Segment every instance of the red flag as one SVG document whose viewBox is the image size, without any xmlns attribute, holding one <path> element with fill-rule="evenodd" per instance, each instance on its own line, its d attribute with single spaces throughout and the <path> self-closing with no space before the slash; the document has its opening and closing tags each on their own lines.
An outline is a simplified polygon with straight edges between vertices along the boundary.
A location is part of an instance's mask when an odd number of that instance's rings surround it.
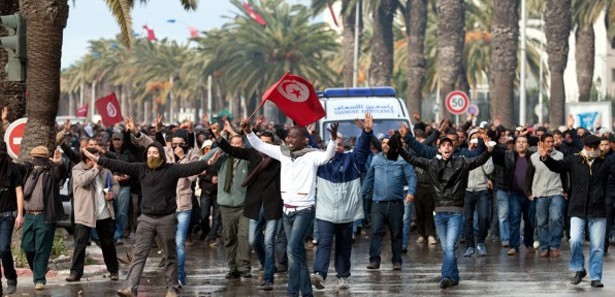
<svg viewBox="0 0 615 297">
<path fill-rule="evenodd" d="M 243 6 L 247 13 L 259 24 L 263 26 L 266 26 L 266 23 L 264 19 L 249 6 L 249 4 L 244 1 L 243 4 Z"/>
<path fill-rule="evenodd" d="M 199 33 L 197 28 L 193 27 L 188 27 L 190 33 L 190 37 L 192 38 L 196 38 L 199 37 Z"/>
<path fill-rule="evenodd" d="M 332 6 L 330 2 L 328 1 L 327 0 L 327 5 L 331 15 L 334 23 L 337 28 L 339 26 L 337 20 Z"/>
<path fill-rule="evenodd" d="M 89 108 L 89 104 L 85 104 L 77 109 L 76 116 L 79 117 L 87 117 L 88 110 Z"/>
<path fill-rule="evenodd" d="M 122 118 L 120 106 L 117 100 L 115 93 L 111 93 L 110 95 L 97 99 L 95 103 L 95 106 L 102 118 L 103 126 L 110 127 L 119 122 L 123 122 L 123 116 Z"/>
<path fill-rule="evenodd" d="M 312 85 L 302 77 L 286 73 L 280 80 L 268 89 L 262 97 L 261 106 L 267 100 L 274 102 L 286 115 L 302 126 L 308 125 L 316 121 L 325 116 L 325 112 Z"/>
<path fill-rule="evenodd" d="M 156 36 L 155 35 L 154 30 L 147 26 L 148 25 L 143 25 L 143 30 L 144 28 L 147 32 L 147 38 L 149 41 L 153 41 L 157 40 Z"/>
</svg>

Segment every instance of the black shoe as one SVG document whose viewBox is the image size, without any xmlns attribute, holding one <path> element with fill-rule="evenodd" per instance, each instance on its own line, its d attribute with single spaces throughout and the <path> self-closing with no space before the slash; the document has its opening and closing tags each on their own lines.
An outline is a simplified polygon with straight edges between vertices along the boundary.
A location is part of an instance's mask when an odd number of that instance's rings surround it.
<svg viewBox="0 0 615 297">
<path fill-rule="evenodd" d="M 12 294 L 16 292 L 16 290 L 17 280 L 7 280 L 7 294 Z"/>
<path fill-rule="evenodd" d="M 451 280 L 447 278 L 442 278 L 442 280 L 440 282 L 440 288 L 442 289 L 446 289 L 453 286 L 451 285 L 453 285 Z"/>
<path fill-rule="evenodd" d="M 119 275 L 116 271 L 115 273 L 110 273 L 110 280 L 115 281 L 119 280 Z"/>
<path fill-rule="evenodd" d="M 402 264 L 400 263 L 394 263 L 393 266 L 393 270 L 397 271 L 402 270 Z"/>
<path fill-rule="evenodd" d="M 402 253 L 406 254 L 408 250 L 406 247 L 402 247 Z"/>
<path fill-rule="evenodd" d="M 263 290 L 266 291 L 271 291 L 273 290 L 273 286 L 272 282 L 266 281 L 263 287 Z"/>
<path fill-rule="evenodd" d="M 76 275 L 71 273 L 67 278 L 64 279 L 68 282 L 76 282 L 80 281 L 80 277 Z"/>
<path fill-rule="evenodd" d="M 236 279 L 240 277 L 240 273 L 237 271 L 232 271 L 228 273 L 227 273 L 225 277 L 227 279 Z"/>
<path fill-rule="evenodd" d="M 577 271 L 571 282 L 571 284 L 575 285 L 579 284 L 586 275 L 586 272 L 584 268 L 583 270 L 579 271 Z"/>
<path fill-rule="evenodd" d="M 592 281 L 591 282 L 591 287 L 601 288 L 605 286 L 604 285 L 600 280 L 594 280 Z"/>
<path fill-rule="evenodd" d="M 370 263 L 366 268 L 371 270 L 378 269 L 379 269 L 380 265 L 379 263 L 374 262 L 370 262 Z"/>
</svg>

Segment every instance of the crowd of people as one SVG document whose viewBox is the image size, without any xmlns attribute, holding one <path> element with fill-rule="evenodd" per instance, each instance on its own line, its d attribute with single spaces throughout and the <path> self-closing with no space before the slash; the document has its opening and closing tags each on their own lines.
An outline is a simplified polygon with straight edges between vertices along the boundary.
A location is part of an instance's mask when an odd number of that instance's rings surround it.
<svg viewBox="0 0 615 297">
<path fill-rule="evenodd" d="M 189 121 L 165 126 L 160 115 L 152 125 L 139 125 L 131 118 L 112 127 L 66 122 L 57 126 L 56 151 L 40 146 L 30 150 L 31 160 L 22 165 L 10 161 L 5 142 L 0 144 L 0 229 L 11 232 L 0 232 L 0 253 L 9 293 L 15 292 L 17 283 L 10 247 L 12 230 L 23 228 L 21 245 L 31 269 L 36 290 L 43 290 L 56 224 L 64 215 L 58 189 L 65 180 L 69 181 L 75 225 L 73 259 L 67 282 L 79 281 L 83 275 L 85 252 L 90 240 L 101 245 L 105 264 L 113 281 L 120 279 L 116 246 L 134 237 L 134 249 L 126 278 L 117 295 L 136 297 L 144 265 L 152 246 L 161 249 L 167 296 L 175 296 L 186 283 L 186 246 L 199 239 L 211 246 L 224 245 L 228 270 L 226 279 L 250 278 L 255 267 L 263 269 L 262 290 L 272 291 L 276 272 L 288 271 L 288 296 L 313 296 L 313 288 L 324 290 L 332 252 L 339 291 L 350 288 L 352 242 L 367 227 L 370 233 L 368 271 L 381 269 L 381 246 L 388 229 L 391 242 L 391 269 L 402 270 L 402 254 L 408 251 L 411 226 L 416 226 L 419 245 L 436 245 L 439 239 L 444 254 L 439 285 L 443 290 L 458 284 L 461 278 L 457 267 L 458 243 L 466 244 L 462 257 L 487 256 L 486 239 L 495 237 L 511 257 L 518 255 L 522 243 L 528 253 L 546 257 L 559 257 L 563 238 L 568 238 L 571 252 L 569 268 L 574 274 L 571 283 L 577 286 L 588 273 L 591 287 L 602 287 L 602 259 L 608 251 L 615 212 L 615 134 L 593 133 L 575 125 L 574 117 L 568 116 L 566 126 L 551 130 L 543 126 L 504 127 L 499 121 L 476 123 L 474 117 L 457 126 L 444 119 L 439 123 L 425 123 L 414 113 L 412 128 L 402 122 L 397 131 L 373 131 L 373 117 L 368 112 L 362 120 L 356 119 L 356 135 L 341 135 L 335 122 L 322 134 L 311 128 L 277 124 L 264 119 L 210 122 L 206 114 L 197 125 Z M 306 258 L 306 242 L 317 245 L 312 266 Z M 586 271 L 583 249 L 587 231 L 590 243 L 589 264 Z M 7 125 L 3 111 L 3 128 Z"/>
</svg>

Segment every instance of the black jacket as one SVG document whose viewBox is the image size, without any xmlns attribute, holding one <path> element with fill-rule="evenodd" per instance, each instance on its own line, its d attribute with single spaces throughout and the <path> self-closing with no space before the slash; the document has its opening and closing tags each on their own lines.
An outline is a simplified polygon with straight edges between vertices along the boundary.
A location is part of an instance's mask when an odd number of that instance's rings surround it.
<svg viewBox="0 0 615 297">
<path fill-rule="evenodd" d="M 177 182 L 179 178 L 197 175 L 208 168 L 207 163 L 203 161 L 184 164 L 167 164 L 163 146 L 157 142 L 153 142 L 147 148 L 153 147 L 157 148 L 163 161 L 162 165 L 158 168 L 153 170 L 148 168 L 146 163 L 128 163 L 123 161 L 104 158 L 99 159 L 98 164 L 114 172 L 126 173 L 132 177 L 137 177 L 140 182 L 143 196 L 141 208 L 141 213 L 151 216 L 162 216 L 174 213 L 177 207 L 176 202 L 176 194 Z"/>
<path fill-rule="evenodd" d="M 602 157 L 594 159 L 591 168 L 581 154 L 576 154 L 557 162 L 549 156 L 545 160 L 541 159 L 549 169 L 555 172 L 562 173 L 568 172 L 570 177 L 570 189 L 568 214 L 570 217 L 591 218 L 599 218 L 606 217 L 606 210 L 605 193 L 608 176 L 612 172 L 612 168 L 614 163 L 610 158 L 608 160 Z"/>
<path fill-rule="evenodd" d="M 434 203 L 436 211 L 447 212 L 459 212 L 463 210 L 465 194 L 469 172 L 487 162 L 492 153 L 485 150 L 481 155 L 472 158 L 468 158 L 460 156 L 456 157 L 454 156 L 445 161 L 438 157 L 432 159 L 428 159 L 411 155 L 403 149 L 399 149 L 398 152 L 406 161 L 416 167 L 426 170 L 431 180 Z"/>
<path fill-rule="evenodd" d="M 280 184 L 280 169 L 281 165 L 278 160 L 271 159 L 268 167 L 258 174 L 253 182 L 247 186 L 244 207 L 244 216 L 251 219 L 258 219 L 261 206 L 264 208 L 264 216 L 266 220 L 274 219 L 278 219 L 282 217 L 282 212 L 283 202 L 281 197 Z M 249 161 L 248 169 L 249 169 L 248 177 L 260 163 L 262 159 L 261 154 L 253 148 L 245 148 L 233 147 L 224 138 L 218 138 L 216 141 L 221 150 L 233 157 Z"/>
<path fill-rule="evenodd" d="M 512 185 L 516 163 L 519 155 L 515 150 L 508 150 L 504 148 L 504 146 L 498 144 L 494 147 L 493 152 L 493 161 L 495 165 L 500 165 L 503 171 L 500 173 L 495 174 L 496 179 L 495 182 L 495 188 L 507 190 L 512 190 Z M 532 152 L 528 150 L 525 155 L 529 163 Z M 496 171 L 501 168 L 496 167 Z M 524 192 L 519 194 L 525 194 Z"/>
<path fill-rule="evenodd" d="M 45 222 L 48 224 L 54 224 L 63 219 L 65 215 L 59 191 L 60 191 L 61 183 L 66 177 L 68 170 L 66 164 L 57 165 L 50 163 L 45 166 L 43 170 L 38 173 L 37 178 L 43 178 L 44 190 L 44 204 Z M 31 175 L 35 171 L 33 163 L 26 163 L 21 168 L 24 178 L 24 186 L 28 178 L 35 177 Z M 26 197 L 25 188 L 24 190 L 24 198 L 26 201 L 30 197 Z"/>
</svg>

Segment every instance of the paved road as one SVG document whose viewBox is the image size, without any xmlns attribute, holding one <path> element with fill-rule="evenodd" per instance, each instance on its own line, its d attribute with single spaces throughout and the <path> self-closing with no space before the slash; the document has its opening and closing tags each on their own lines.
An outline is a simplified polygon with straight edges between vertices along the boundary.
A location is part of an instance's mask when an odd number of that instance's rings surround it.
<svg viewBox="0 0 615 297">
<path fill-rule="evenodd" d="M 368 263 L 368 255 L 369 239 L 365 235 L 353 244 L 351 287 L 348 291 L 338 292 L 335 287 L 336 279 L 332 261 L 329 277 L 326 281 L 324 290 L 314 290 L 316 296 L 497 296 L 615 296 L 615 254 L 605 257 L 603 280 L 605 287 L 601 289 L 591 288 L 587 279 L 577 286 L 568 284 L 572 274 L 567 269 L 569 252 L 565 244 L 560 258 L 552 259 L 541 258 L 536 254 L 527 254 L 523 248 L 517 256 L 508 256 L 505 249 L 500 248 L 497 243 L 488 242 L 489 257 L 460 258 L 459 265 L 461 280 L 459 286 L 446 290 L 439 289 L 438 282 L 442 254 L 440 246 L 432 246 L 413 244 L 405 256 L 402 271 L 393 271 L 390 261 L 390 246 L 386 240 L 383 249 L 383 262 L 379 271 L 368 271 L 365 267 Z M 188 248 L 187 270 L 188 276 L 187 285 L 181 291 L 181 296 L 285 296 L 287 275 L 281 274 L 276 275 L 273 292 L 263 292 L 257 284 L 260 273 L 255 271 L 253 279 L 234 280 L 230 281 L 225 279 L 226 269 L 223 246 L 211 247 L 198 243 Z M 83 296 L 115 296 L 115 290 L 121 287 L 121 282 L 112 282 L 99 273 L 78 283 L 68 284 L 64 281 L 62 275 L 49 280 L 46 289 L 42 292 L 35 292 L 30 277 L 19 278 L 18 293 L 22 296 L 77 296 L 81 290 Z M 161 259 L 155 252 L 147 263 L 140 289 L 140 296 L 165 296 L 164 280 L 157 266 Z M 128 268 L 124 264 L 121 268 L 120 276 L 122 280 Z M 313 250 L 308 250 L 309 263 L 312 263 Z M 95 254 L 100 251 L 92 248 L 91 253 Z M 257 261 L 254 259 L 253 266 L 258 267 Z"/>
</svg>

